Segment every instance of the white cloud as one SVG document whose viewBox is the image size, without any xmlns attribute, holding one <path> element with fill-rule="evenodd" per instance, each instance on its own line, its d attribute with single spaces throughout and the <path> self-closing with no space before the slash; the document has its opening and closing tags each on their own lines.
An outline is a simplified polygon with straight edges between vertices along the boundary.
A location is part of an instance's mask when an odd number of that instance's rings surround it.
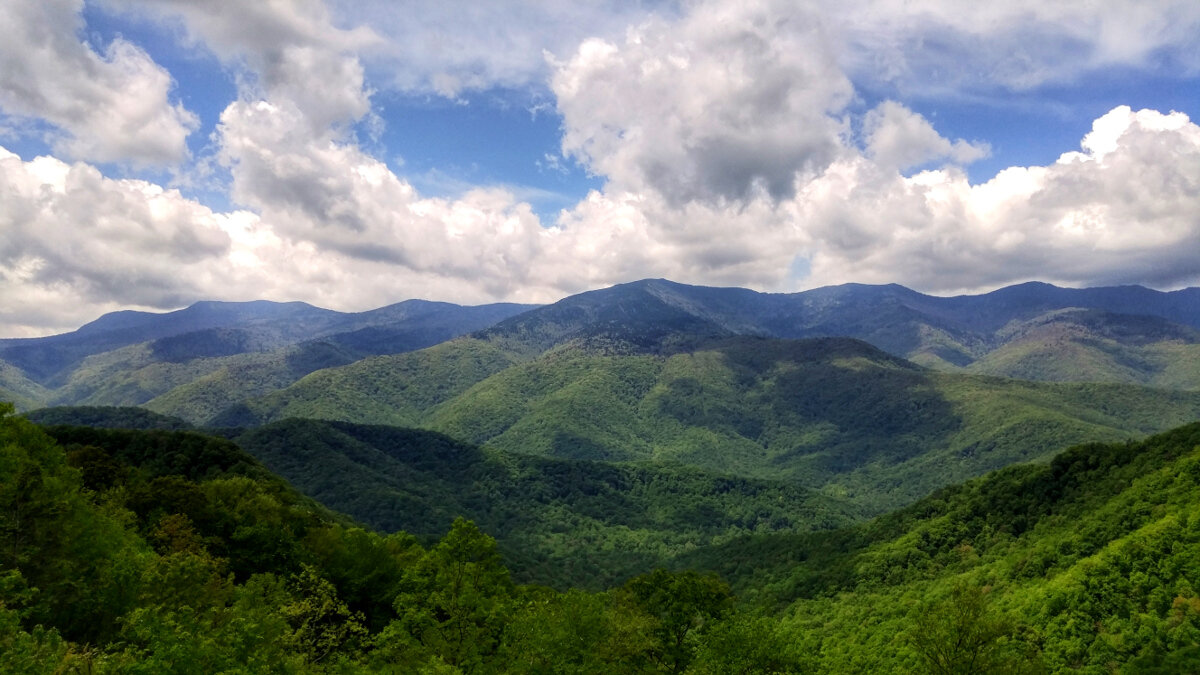
<svg viewBox="0 0 1200 675">
<path fill-rule="evenodd" d="M 985 185 L 972 187 L 958 170 L 926 171 L 906 179 L 898 170 L 938 160 L 965 164 L 986 153 L 986 145 L 944 138 L 923 118 L 897 103 L 884 103 L 864 118 L 865 152 L 851 145 L 845 114 L 853 92 L 830 54 L 820 21 L 785 4 L 760 3 L 698 6 L 676 25 L 656 17 L 630 30 L 621 41 L 590 40 L 557 66 L 552 84 L 564 119 L 564 149 L 607 178 L 605 187 L 565 212 L 550 230 L 542 228 L 527 206 L 506 190 L 477 190 L 455 200 L 423 198 L 409 183 L 331 129 L 316 134 L 299 106 L 286 98 L 232 104 L 221 119 L 222 158 L 232 171 L 234 200 L 255 210 L 281 239 L 334 255 L 351 265 L 382 266 L 421 285 L 436 284 L 474 299 L 510 297 L 545 301 L 578 290 L 648 276 L 776 289 L 853 280 L 908 283 L 932 291 L 976 289 L 1035 277 L 1076 284 L 1140 278 L 1176 283 L 1195 273 L 1183 256 L 1165 272 L 1146 277 L 1148 261 L 1172 255 L 1197 229 L 1185 219 L 1192 205 L 1173 192 L 1180 182 L 1173 174 L 1114 211 L 1104 200 L 1137 181 L 1139 160 L 1179 173 L 1189 146 L 1171 141 L 1173 155 L 1148 157 L 1142 149 L 1162 145 L 1161 133 L 1181 133 L 1149 112 L 1103 119 L 1084 145 L 1089 170 L 1064 170 L 1062 165 L 1011 170 Z M 1167 200 L 1170 217 L 1147 221 L 1155 197 Z M 793 262 L 810 260 L 811 278 L 793 279 Z M 1146 250 L 1127 258 L 1103 251 L 1125 251 L 1136 243 Z M 1118 170 L 1110 158 L 1129 156 L 1129 166 Z M 1076 190 L 1085 179 L 1095 185 L 1088 194 Z M 1120 150 L 1096 152 L 1105 143 Z"/>
<path fill-rule="evenodd" d="M 586 2 L 562 2 L 558 0 L 525 0 L 518 2 L 477 2 L 470 0 L 409 3 L 399 10 L 394 2 L 383 1 L 337 0 L 331 3 L 336 14 L 352 24 L 368 25 L 386 39 L 360 53 L 380 86 L 418 94 L 431 93 L 454 99 L 465 92 L 501 88 L 541 88 L 550 72 L 543 54 L 570 54 L 584 38 L 620 36 L 628 25 L 639 23 L 654 12 L 674 14 L 673 3 L 648 3 L 613 0 L 590 0 Z"/>
<path fill-rule="evenodd" d="M 860 158 L 838 163 L 798 194 L 796 219 L 808 223 L 815 242 L 811 284 L 851 281 L 904 283 L 932 291 L 978 290 L 1033 278 L 1073 285 L 1140 283 L 1170 287 L 1200 282 L 1200 217 L 1200 128 L 1183 115 L 1117 108 L 1098 120 L 1079 152 L 1068 153 L 1049 167 L 1008 168 L 986 184 L 971 186 L 960 171 L 929 171 L 906 179 Z"/>
<path fill-rule="evenodd" d="M 368 27 L 340 28 L 321 0 L 259 0 L 247 3 L 181 0 L 105 0 L 108 7 L 135 15 L 150 14 L 168 22 L 181 22 L 183 32 L 191 42 L 207 46 L 224 62 L 238 69 L 243 98 L 283 98 L 293 102 L 303 111 L 315 134 L 331 125 L 348 123 L 366 115 L 370 111 L 369 91 L 364 88 L 363 70 L 356 53 L 379 41 L 379 37 Z"/>
<path fill-rule="evenodd" d="M 1200 54 L 1195 37 L 1200 31 L 1200 5 L 1190 0 L 1118 0 L 1111 2 L 1044 2 L 1040 0 L 1009 0 L 1005 2 L 961 2 L 957 0 L 871 0 L 863 4 L 818 0 L 834 42 L 840 46 L 838 59 L 857 82 L 875 87 L 888 86 L 905 96 L 951 97 L 1028 90 L 1047 84 L 1075 83 L 1083 75 L 1116 66 L 1154 71 L 1162 67 L 1200 72 Z"/>
<path fill-rule="evenodd" d="M 393 264 L 417 271 L 476 278 L 510 276 L 518 284 L 530 238 L 543 232 L 528 206 L 499 191 L 475 190 L 456 201 L 421 199 L 412 186 L 392 173 L 386 166 L 348 142 L 340 142 L 331 134 L 314 138 L 308 135 L 309 128 L 295 106 L 264 102 L 237 102 L 223 112 L 220 133 L 223 160 L 233 173 L 233 198 L 256 211 L 282 235 L 356 258 Z"/>
<path fill-rule="evenodd" d="M 5 299 L 0 319 L 11 331 L 66 327 L 83 314 L 94 312 L 94 307 L 147 306 L 173 306 L 210 288 L 212 271 L 207 264 L 225 255 L 231 244 L 221 225 L 224 217 L 169 190 L 144 181 L 107 179 L 96 168 L 82 163 L 70 164 L 45 156 L 26 162 L 0 147 L 0 293 Z"/>
<path fill-rule="evenodd" d="M 499 299 L 546 300 L 558 296 L 537 280 L 544 263 L 570 268 L 571 260 L 553 260 L 538 246 L 552 237 L 524 206 L 502 192 L 477 190 L 456 201 L 409 199 L 406 205 L 391 201 L 410 190 L 380 164 L 347 150 L 330 158 L 358 160 L 348 175 L 339 175 L 327 165 L 323 177 L 354 182 L 362 202 L 364 230 L 358 233 L 336 232 L 337 222 L 325 232 L 301 207 L 290 211 L 275 203 L 262 202 L 264 213 L 277 220 L 270 222 L 250 211 L 216 212 L 175 192 L 141 180 L 112 180 L 90 165 L 42 157 L 27 162 L 0 147 L 0 293 L 6 300 L 0 307 L 3 335 L 35 335 L 72 329 L 104 312 L 125 308 L 171 310 L 201 299 L 248 300 L 252 299 L 301 300 L 345 310 L 368 309 L 411 297 L 481 302 Z M 407 256 L 408 264 L 397 264 L 394 256 Z M 402 213 L 390 213 L 390 205 L 402 207 Z"/>
<path fill-rule="evenodd" d="M 173 79 L 140 48 L 119 38 L 110 43 L 102 55 L 80 40 L 82 0 L 40 0 L 36 2 L 0 2 L 0 26 L 5 26 L 4 39 L 0 41 L 0 108 L 9 114 L 44 119 L 62 131 L 52 139 L 57 153 L 93 161 L 162 165 L 179 162 L 187 156 L 186 137 L 197 128 L 197 117 L 170 99 Z"/>
<path fill-rule="evenodd" d="M 941 160 L 947 160 L 960 165 L 965 165 L 989 155 L 991 150 L 986 143 L 970 142 L 960 139 L 953 142 L 941 136 L 925 118 L 894 101 L 885 101 L 865 115 L 863 125 L 867 155 L 883 167 L 901 170 Z"/>
<path fill-rule="evenodd" d="M 630 9 L 628 31 L 598 21 L 598 36 L 578 43 L 579 30 L 544 35 L 579 12 L 562 3 L 419 3 L 408 17 L 390 5 L 275 1 L 255 3 L 105 0 L 124 11 L 151 9 L 238 72 L 239 99 L 228 104 L 213 135 L 217 160 L 230 172 L 230 198 L 241 210 L 223 214 L 149 182 L 108 179 L 90 165 L 0 154 L 0 316 L 10 332 L 72 327 L 101 311 L 126 306 L 168 309 L 202 298 L 303 300 L 339 309 L 363 309 L 415 296 L 463 302 L 554 300 L 568 293 L 649 276 L 775 290 L 849 281 L 900 282 L 928 291 L 978 290 L 1035 277 L 1074 285 L 1137 281 L 1168 286 L 1200 281 L 1200 129 L 1185 116 L 1119 108 L 1099 119 L 1080 147 L 1049 166 L 1013 167 L 974 187 L 958 168 L 987 153 L 987 144 L 943 137 L 929 121 L 896 101 L 884 102 L 857 120 L 852 76 L 917 87 L 937 53 L 956 59 L 974 43 L 985 56 L 1011 44 L 1011 32 L 1037 24 L 1042 34 L 1071 36 L 1089 49 L 1087 63 L 1137 62 L 1179 43 L 1176 26 L 1135 11 L 1131 23 L 1153 33 L 1120 51 L 1112 19 L 1097 19 L 1097 34 L 1061 24 L 1077 14 L 1051 9 L 970 8 L 959 16 L 951 5 L 925 0 L 923 13 L 904 15 L 886 1 L 862 15 L 767 0 L 686 4 L 683 14 Z M 371 117 L 372 85 L 456 95 L 467 89 L 526 84 L 547 75 L 564 125 L 563 150 L 606 181 L 552 223 L 541 223 L 514 189 L 466 188 L 458 199 L 430 199 L 357 144 L 347 129 Z M 1050 51 L 1027 55 L 1026 67 L 980 74 L 974 57 L 949 61 L 944 81 L 1016 88 L 1066 77 Z M 416 36 L 428 16 L 452 28 L 458 12 L 467 28 L 438 47 L 436 29 L 422 42 Z M 529 32 L 485 31 L 506 26 L 505 10 L 543 22 Z M 371 74 L 427 48 L 385 84 Z M 160 68 L 133 53 L 112 61 Z M 948 167 L 904 177 L 902 170 L 943 163 Z M 1176 22 L 1189 26 L 1189 10 L 1172 5 Z M 839 45 L 848 34 L 857 53 L 850 59 Z M 75 41 L 53 47 L 60 52 L 87 48 Z M 938 32 L 948 37 L 941 47 L 924 39 Z M 888 71 L 893 49 L 905 55 Z"/>
<path fill-rule="evenodd" d="M 765 193 L 776 200 L 791 194 L 795 172 L 818 172 L 838 155 L 843 124 L 829 115 L 842 109 L 853 93 L 849 82 L 837 67 L 824 40 L 817 17 L 790 4 L 765 1 L 724 5 L 708 2 L 676 24 L 656 18 L 629 30 L 621 43 L 593 39 L 584 42 L 570 59 L 559 64 L 551 84 L 564 120 L 563 149 L 622 189 L 653 189 L 676 204 L 692 201 L 747 200 Z"/>
</svg>

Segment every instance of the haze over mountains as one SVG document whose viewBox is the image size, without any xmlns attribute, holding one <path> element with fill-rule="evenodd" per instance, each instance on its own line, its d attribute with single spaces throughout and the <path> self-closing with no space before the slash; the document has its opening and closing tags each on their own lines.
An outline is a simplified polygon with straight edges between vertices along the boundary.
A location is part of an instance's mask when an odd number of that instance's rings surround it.
<svg viewBox="0 0 1200 675">
<path fill-rule="evenodd" d="M 117 313 L 59 337 L 0 341 L 0 395 L 28 409 L 49 404 L 86 404 L 31 410 L 94 491 L 113 488 L 163 555 L 179 555 L 171 546 L 213 546 L 238 575 L 314 561 L 378 628 L 408 605 L 380 601 L 395 594 L 340 571 L 354 546 L 378 569 L 409 565 L 423 541 L 442 556 L 466 516 L 495 539 L 497 558 L 518 582 L 549 585 L 576 599 L 662 568 L 718 571 L 749 604 L 790 613 L 744 626 L 712 628 L 713 654 L 738 654 L 767 631 L 772 653 L 802 644 L 804 668 L 784 672 L 916 671 L 913 616 L 984 604 L 994 585 L 1006 609 L 979 618 L 1003 636 L 996 673 L 1124 663 L 1190 664 L 1191 626 L 1200 627 L 1189 568 L 1200 534 L 1188 515 L 1196 503 L 1197 428 L 1200 406 L 1200 289 L 1164 293 L 1136 287 L 1073 290 L 1029 283 L 978 296 L 939 299 L 896 286 L 849 285 L 785 295 L 648 280 L 576 295 L 547 306 L 490 305 L 471 308 L 415 300 L 360 314 L 340 314 L 298 303 L 202 303 L 170 314 Z M 318 521 L 291 529 L 253 522 L 252 487 L 251 478 Z M 351 527 L 355 521 L 380 532 L 407 531 L 384 539 Z M 231 506 L 203 505 L 205 489 Z M 0 417 L 0 429 L 24 433 L 13 419 Z"/>
<path fill-rule="evenodd" d="M 399 353 L 427 347 L 476 330 L 481 338 L 528 355 L 571 341 L 612 340 L 619 349 L 671 351 L 718 337 L 749 335 L 783 338 L 852 337 L 923 365 L 1049 380 L 1067 379 L 1072 370 L 1059 362 L 1059 373 L 1036 365 L 1050 351 L 1078 362 L 1093 361 L 1078 380 L 1152 382 L 1165 376 L 1178 389 L 1200 386 L 1190 375 L 1166 375 L 1164 362 L 1200 340 L 1200 289 L 1160 292 L 1136 286 L 1069 290 L 1039 283 L 1027 283 L 976 296 L 941 297 L 925 295 L 899 286 L 844 285 L 791 294 L 765 294 L 743 289 L 688 286 L 663 280 L 645 280 L 572 296 L 547 307 L 505 304 L 471 307 L 412 300 L 366 312 L 346 314 L 299 303 L 250 302 L 246 303 L 201 302 L 182 310 L 163 314 L 126 311 L 106 315 L 70 333 L 45 338 L 0 339 L 0 386 L 32 403 L 144 403 L 136 396 L 71 389 L 100 366 L 130 372 L 151 364 L 172 364 L 296 348 L 309 357 L 317 340 L 326 346 L 327 358 L 348 363 L 370 355 Z"/>
<path fill-rule="evenodd" d="M 73 332 L 44 338 L 0 340 L 0 390 L 7 390 L 19 406 L 69 404 L 139 405 L 174 388 L 205 378 L 232 377 L 234 386 L 254 392 L 284 385 L 316 369 L 349 363 L 370 355 L 419 349 L 488 325 L 531 307 L 505 303 L 472 307 L 412 299 L 367 312 L 345 314 L 300 303 L 249 302 L 245 303 L 201 302 L 171 313 L 120 312 L 103 316 Z"/>
<path fill-rule="evenodd" d="M 744 289 L 696 287 L 660 280 L 646 280 L 575 295 L 543 307 L 492 304 L 473 308 L 414 300 L 360 314 L 341 314 L 299 303 L 204 303 L 163 315 L 127 312 L 107 315 L 73 333 L 48 338 L 0 341 L 2 386 L 19 405 L 137 405 L 202 426 L 250 427 L 294 417 L 423 428 L 509 452 L 575 460 L 667 462 L 746 477 L 788 478 L 877 512 L 909 502 L 937 487 L 1019 461 L 1043 459 L 1072 442 L 1124 440 L 1200 418 L 1200 288 L 1163 293 L 1136 286 L 1070 290 L 1033 282 L 977 296 L 934 297 L 897 286 L 844 285 L 791 294 L 765 294 Z"/>
</svg>

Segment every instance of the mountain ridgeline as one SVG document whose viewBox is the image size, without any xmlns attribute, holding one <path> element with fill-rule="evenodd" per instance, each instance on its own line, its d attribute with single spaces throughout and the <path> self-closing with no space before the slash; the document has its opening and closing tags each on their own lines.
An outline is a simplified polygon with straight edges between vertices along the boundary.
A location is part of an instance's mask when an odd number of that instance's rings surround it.
<svg viewBox="0 0 1200 675">
<path fill-rule="evenodd" d="M 298 303 L 249 302 L 245 303 L 202 302 L 171 313 L 119 312 L 105 316 L 73 332 L 49 337 L 0 340 L 0 397 L 12 400 L 24 409 L 47 405 L 142 405 L 165 395 L 174 394 L 159 407 L 169 409 L 174 401 L 185 399 L 196 407 L 187 417 L 213 413 L 235 401 L 279 389 L 316 370 L 352 363 L 366 357 L 421 349 L 484 327 L 532 307 L 527 305 L 497 304 L 472 307 L 412 300 L 366 312 L 345 314 Z"/>
<path fill-rule="evenodd" d="M 858 338 L 894 355 L 949 366 L 965 367 L 1029 332 L 1022 325 L 1044 323 L 1047 316 L 1057 316 L 1060 323 L 1078 324 L 1087 335 L 1097 334 L 1121 344 L 1148 344 L 1164 341 L 1197 342 L 1200 325 L 1200 288 L 1164 293 L 1136 286 L 1086 289 L 1064 289 L 1041 283 L 1028 283 L 974 296 L 939 297 L 922 294 L 897 285 L 873 286 L 850 284 L 790 294 L 765 294 L 744 289 L 697 287 L 660 280 L 648 280 L 580 294 L 511 318 L 481 332 L 483 338 L 540 351 L 574 340 L 586 342 L 600 340 L 642 352 L 653 347 L 671 349 L 711 337 L 747 335 L 781 338 L 844 337 Z M 1156 317 L 1163 321 L 1131 322 L 1130 317 Z M 1124 328 L 1109 331 L 1107 322 L 1124 322 Z M 1074 320 L 1069 310 L 1092 310 Z"/>
<path fill-rule="evenodd" d="M 1069 290 L 1032 282 L 983 295 L 937 298 L 896 286 L 845 285 L 788 295 L 647 280 L 576 295 L 543 307 L 492 305 L 472 308 L 413 301 L 359 314 L 340 314 L 297 303 L 202 303 L 172 314 L 117 313 L 61 337 L 0 342 L 1 376 L 19 404 L 134 405 L 199 426 L 251 427 L 295 417 L 427 429 L 465 442 L 515 454 L 590 461 L 667 463 L 748 478 L 785 478 L 874 514 L 908 503 L 935 488 L 1017 462 L 1047 459 L 1067 444 L 1141 437 L 1200 418 L 1200 289 L 1163 293 L 1138 287 Z"/>
<path fill-rule="evenodd" d="M 417 350 L 472 332 L 484 340 L 527 358 L 571 341 L 586 344 L 594 351 L 683 351 L 712 339 L 740 335 L 782 338 L 853 337 L 922 365 L 1028 379 L 1121 382 L 1190 389 L 1200 388 L 1200 375 L 1193 366 L 1180 372 L 1173 366 L 1194 358 L 1200 324 L 1200 288 L 1165 293 L 1134 286 L 1069 290 L 1039 283 L 1023 284 L 976 296 L 935 297 L 897 286 L 843 285 L 790 294 L 766 294 L 743 289 L 688 286 L 663 280 L 647 280 L 575 295 L 545 307 L 505 304 L 471 307 L 412 300 L 366 312 L 345 314 L 294 302 L 201 302 L 182 310 L 161 314 L 127 311 L 109 314 L 72 332 L 43 338 L 0 339 L 0 391 L 28 408 L 43 405 L 139 405 L 204 377 L 265 378 L 259 390 L 278 388 L 315 369 L 347 364 L 365 357 Z M 210 381 L 200 388 L 210 392 L 228 386 Z M 234 387 L 233 401 L 249 397 Z"/>
<path fill-rule="evenodd" d="M 1200 671 L 1200 425 L 1200 290 L 1161 293 L 1137 287 L 1074 290 L 1030 283 L 979 296 L 936 299 L 896 286 L 851 285 L 790 294 L 695 287 L 652 279 L 573 296 L 544 307 L 493 305 L 472 308 L 414 301 L 360 314 L 340 314 L 298 303 L 203 303 L 170 314 L 116 313 L 63 336 L 0 342 L 0 395 L 29 413 L 0 407 L 0 672 L 19 672 L 197 672 L 680 673 L 1041 673 L 1046 672 L 1175 673 Z"/>
</svg>

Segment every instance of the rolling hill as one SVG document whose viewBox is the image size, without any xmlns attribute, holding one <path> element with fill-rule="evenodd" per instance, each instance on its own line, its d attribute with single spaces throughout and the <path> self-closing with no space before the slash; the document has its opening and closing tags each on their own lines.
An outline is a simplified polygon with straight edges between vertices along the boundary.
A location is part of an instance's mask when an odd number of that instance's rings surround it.
<svg viewBox="0 0 1200 675">
<path fill-rule="evenodd" d="M 784 607 L 788 630 L 804 652 L 815 655 L 816 672 L 916 672 L 925 669 L 920 658 L 921 632 L 965 646 L 961 651 L 944 651 L 949 657 L 999 658 L 990 672 L 1107 672 L 1168 673 L 1194 672 L 1200 657 L 1196 637 L 1200 624 L 1200 602 L 1196 598 L 1200 537 L 1195 511 L 1200 499 L 1200 424 L 1193 424 L 1135 443 L 1082 445 L 1059 454 L 1050 463 L 1016 466 L 937 492 L 904 509 L 865 524 L 832 532 L 756 535 L 691 552 L 675 562 L 679 566 L 720 571 L 742 592 L 769 606 Z"/>
<path fill-rule="evenodd" d="M 200 422 L 234 401 L 280 389 L 313 370 L 351 363 L 372 355 L 398 353 L 427 347 L 484 327 L 529 308 L 525 305 L 501 304 L 466 307 L 445 303 L 411 300 L 367 312 L 339 313 L 299 303 L 198 303 L 186 309 L 168 313 L 120 312 L 104 316 L 72 333 L 43 338 L 0 340 L 0 358 L 8 359 L 8 366 L 0 366 L 0 391 L 7 390 L 23 410 L 44 405 L 141 405 L 186 386 L 186 390 L 166 399 L 156 408 Z M 204 408 L 206 396 L 214 409 Z"/>
<path fill-rule="evenodd" d="M 685 552 L 755 532 L 802 532 L 830 529 L 858 522 L 863 516 L 851 505 L 783 480 L 750 479 L 682 467 L 652 463 L 624 464 L 542 458 L 481 448 L 433 432 L 395 427 L 292 419 L 251 429 L 225 429 L 198 435 L 181 420 L 130 407 L 60 407 L 25 414 L 66 445 L 93 444 L 112 438 L 137 451 L 140 463 L 167 462 L 173 471 L 195 471 L 187 463 L 209 461 L 189 449 L 181 453 L 166 447 L 172 443 L 204 443 L 224 448 L 232 446 L 224 437 L 307 496 L 380 532 L 404 531 L 431 542 L 451 527 L 456 518 L 466 517 L 497 538 L 505 560 L 519 581 L 599 590 L 662 566 Z"/>
<path fill-rule="evenodd" d="M 1166 391 L 1130 385 L 1043 383 L 931 371 L 885 353 L 861 341 L 839 338 L 800 341 L 736 336 L 679 353 L 596 353 L 595 342 L 573 341 L 530 360 L 477 338 L 464 338 L 430 349 L 316 372 L 285 389 L 234 408 L 211 420 L 214 425 L 244 426 L 298 417 L 420 427 L 510 452 L 571 459 L 668 462 L 750 477 L 786 478 L 849 500 L 875 513 L 909 502 L 938 487 L 1016 462 L 1048 458 L 1057 449 L 1076 442 L 1133 438 L 1200 418 L 1200 393 Z"/>
<path fill-rule="evenodd" d="M 853 337 L 919 364 L 949 372 L 970 372 L 1041 381 L 1120 382 L 1187 390 L 1200 389 L 1200 369 L 1194 366 L 1200 347 L 1200 289 L 1163 293 L 1139 287 L 1067 289 L 1032 282 L 977 296 L 934 297 L 897 286 L 843 285 L 790 294 L 766 294 L 743 289 L 688 286 L 663 280 L 645 280 L 575 295 L 544 307 L 501 304 L 471 307 L 412 300 L 366 312 L 345 314 L 298 303 L 201 303 L 170 313 L 116 312 L 69 333 L 45 338 L 0 340 L 0 390 L 26 410 L 41 405 L 143 405 L 199 424 L 232 405 L 274 392 L 317 370 L 354 363 L 368 357 L 401 353 L 428 347 L 468 333 L 521 361 L 567 345 L 599 354 L 667 354 L 692 350 L 713 340 L 741 335 L 782 338 Z"/>
<path fill-rule="evenodd" d="M 1080 672 L 1193 673 L 1200 662 L 1200 526 L 1200 424 L 1191 424 L 1139 442 L 1078 445 L 1044 463 L 1015 466 L 937 492 L 901 510 L 862 524 L 830 530 L 761 527 L 763 518 L 785 518 L 795 496 L 803 509 L 823 505 L 777 483 L 741 481 L 698 473 L 512 457 L 411 430 L 295 420 L 242 433 L 272 461 L 304 467 L 312 456 L 358 480 L 354 466 L 390 464 L 366 483 L 341 486 L 388 492 L 404 519 L 428 499 L 446 500 L 446 511 L 477 507 L 488 517 L 536 524 L 539 510 L 549 518 L 531 531 L 568 548 L 614 535 L 634 551 L 656 541 L 659 526 L 685 543 L 669 570 L 640 575 L 602 594 L 513 585 L 492 539 L 461 519 L 427 549 L 407 534 L 376 535 L 301 495 L 230 441 L 194 433 L 53 427 L 43 432 L 7 411 L 0 416 L 0 481 L 1 522 L 22 526 L 0 528 L 7 597 L 0 609 L 0 666 L 13 672 L 82 669 L 167 671 L 185 661 L 227 670 L 326 672 L 325 659 L 340 672 L 377 672 L 418 663 L 442 666 L 467 661 L 494 672 L 554 672 L 563 663 L 580 672 L 659 672 L 665 648 L 686 672 Z M 712 545 L 687 546 L 690 534 L 716 522 L 745 527 L 757 520 L 754 534 L 712 537 Z M 606 513 L 629 519 L 630 531 L 604 527 Z M 736 604 L 720 578 L 697 570 L 720 570 L 742 597 Z M 443 636 L 470 627 L 469 639 L 449 645 Z"/>
<path fill-rule="evenodd" d="M 457 516 L 466 517 L 497 538 L 508 565 L 519 580 L 553 585 L 602 589 L 659 566 L 689 550 L 753 532 L 825 530 L 859 520 L 855 508 L 787 481 L 749 479 L 675 466 L 643 463 L 617 465 L 589 461 L 549 459 L 479 448 L 428 431 L 311 420 L 286 420 L 236 434 L 237 444 L 310 497 L 381 531 L 402 530 L 429 538 L 445 532 Z"/>
</svg>

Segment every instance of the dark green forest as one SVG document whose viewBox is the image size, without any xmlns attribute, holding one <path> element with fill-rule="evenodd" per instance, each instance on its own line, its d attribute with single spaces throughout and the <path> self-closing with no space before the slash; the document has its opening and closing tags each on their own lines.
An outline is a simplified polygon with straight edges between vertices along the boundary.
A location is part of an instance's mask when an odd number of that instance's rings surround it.
<svg viewBox="0 0 1200 675">
<path fill-rule="evenodd" d="M 1193 583 L 1200 571 L 1200 425 L 1191 425 L 1139 442 L 1077 445 L 1044 464 L 1018 465 L 936 493 L 899 511 L 856 525 L 826 531 L 753 533 L 686 552 L 660 567 L 640 571 L 595 592 L 520 583 L 488 530 L 460 517 L 435 538 L 367 529 L 297 492 L 229 439 L 187 431 L 40 427 L 5 410 L 0 425 L 0 666 L 3 672 L 318 672 L 533 673 L 1082 672 L 1179 673 L 1200 668 L 1200 601 Z"/>
<path fill-rule="evenodd" d="M 228 440 L 187 432 L 109 430 L 57 427 L 54 438 L 7 407 L 0 426 L 0 671 L 30 673 L 85 672 L 437 672 L 729 672 L 729 665 L 786 672 L 803 664 L 781 639 L 732 651 L 709 637 L 765 620 L 736 607 L 729 586 L 713 574 L 658 569 L 633 577 L 605 592 L 562 591 L 514 583 L 493 539 L 469 521 L 457 518 L 440 538 L 424 546 L 411 534 L 371 532 L 303 497 Z"/>
<path fill-rule="evenodd" d="M 172 313 L 118 312 L 56 337 L 0 340 L 0 402 L 0 451 L 0 673 L 946 673 L 1200 673 L 1200 321 L 1197 289 L 1165 293 L 1134 287 L 1069 290 L 1032 282 L 977 296 L 934 298 L 897 286 L 848 285 L 782 295 L 647 280 L 575 295 L 543 307 L 408 302 L 350 315 L 296 303 L 200 303 Z"/>
</svg>

